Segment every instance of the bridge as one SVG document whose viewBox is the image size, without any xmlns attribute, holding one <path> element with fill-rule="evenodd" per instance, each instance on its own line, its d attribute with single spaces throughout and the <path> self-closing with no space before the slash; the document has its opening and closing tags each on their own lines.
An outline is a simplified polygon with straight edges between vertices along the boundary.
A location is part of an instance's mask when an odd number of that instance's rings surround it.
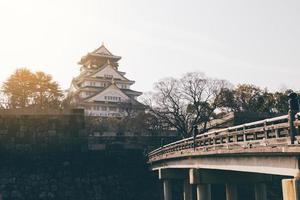
<svg viewBox="0 0 300 200">
<path fill-rule="evenodd" d="M 282 190 L 283 200 L 300 200 L 300 136 L 298 136 L 300 124 L 300 113 L 290 112 L 290 114 L 274 118 L 253 122 L 219 130 L 212 131 L 199 135 L 181 140 L 162 146 L 148 154 L 148 161 L 151 170 L 158 172 L 159 179 L 162 180 L 164 199 L 169 200 L 174 199 L 172 189 L 175 180 L 181 180 L 183 188 L 183 200 L 191 200 L 197 198 L 197 200 L 211 200 L 211 187 L 212 184 L 224 184 L 226 193 L 226 200 L 237 200 L 238 196 L 237 185 L 245 183 L 250 183 L 254 185 L 254 195 L 256 200 L 267 200 L 267 190 L 266 183 L 273 180 L 274 175 L 282 176 Z M 192 192 L 194 187 L 197 192 Z"/>
</svg>

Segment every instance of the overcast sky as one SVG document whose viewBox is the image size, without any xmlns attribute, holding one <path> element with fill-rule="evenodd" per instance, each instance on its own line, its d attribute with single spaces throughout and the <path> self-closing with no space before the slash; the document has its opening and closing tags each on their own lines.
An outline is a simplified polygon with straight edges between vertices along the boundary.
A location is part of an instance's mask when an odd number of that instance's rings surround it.
<svg viewBox="0 0 300 200">
<path fill-rule="evenodd" d="M 80 0 L 18 0 L 0 0 L 0 81 L 5 80 L 16 68 L 27 67 L 33 70 L 41 70 L 51 74 L 61 84 L 63 89 L 67 89 L 73 76 L 79 74 L 79 67 L 77 63 L 82 56 L 100 46 L 102 41 L 113 54 L 122 56 L 119 70 L 127 72 L 127 77 L 136 81 L 133 88 L 143 92 L 151 90 L 154 82 L 162 78 L 171 76 L 178 77 L 184 73 L 194 71 L 200 71 L 211 77 L 225 79 L 235 84 L 240 83 L 250 83 L 273 89 L 292 88 L 300 90 L 300 0 L 238 0 L 234 1 L 224 0 L 215 1 L 151 0 L 147 1 L 137 0 L 133 1 L 119 0 L 96 1 Z"/>
</svg>

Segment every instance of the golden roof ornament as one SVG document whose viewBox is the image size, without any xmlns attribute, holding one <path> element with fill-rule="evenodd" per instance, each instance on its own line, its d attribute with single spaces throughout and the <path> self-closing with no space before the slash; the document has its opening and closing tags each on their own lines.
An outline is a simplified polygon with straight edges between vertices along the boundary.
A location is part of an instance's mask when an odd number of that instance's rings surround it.
<svg viewBox="0 0 300 200">
<path fill-rule="evenodd" d="M 115 81 L 113 77 L 111 81 L 112 85 L 115 85 Z"/>
</svg>

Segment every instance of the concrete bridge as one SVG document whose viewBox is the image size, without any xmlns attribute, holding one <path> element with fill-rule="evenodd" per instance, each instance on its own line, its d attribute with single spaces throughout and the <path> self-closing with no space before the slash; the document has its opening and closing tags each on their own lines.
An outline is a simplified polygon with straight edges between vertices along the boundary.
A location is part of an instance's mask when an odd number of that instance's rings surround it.
<svg viewBox="0 0 300 200">
<path fill-rule="evenodd" d="M 165 145 L 153 151 L 148 154 L 150 169 L 158 172 L 159 178 L 163 183 L 164 200 L 170 200 L 174 199 L 172 189 L 174 180 L 178 179 L 182 181 L 183 189 L 183 199 L 188 200 L 195 199 L 195 195 L 198 200 L 211 200 L 211 184 L 225 184 L 226 200 L 235 200 L 238 198 L 237 191 L 237 184 L 250 183 L 254 185 L 254 195 L 256 200 L 267 200 L 267 195 L 266 182 L 271 181 L 274 175 L 278 175 L 283 176 L 282 185 L 283 200 L 300 200 L 300 136 L 298 136 L 300 124 L 300 113 L 292 113 L 292 115 L 287 115 L 232 127 L 220 130 L 210 132 L 185 139 Z M 192 193 L 192 188 L 196 188 L 196 194 Z"/>
</svg>

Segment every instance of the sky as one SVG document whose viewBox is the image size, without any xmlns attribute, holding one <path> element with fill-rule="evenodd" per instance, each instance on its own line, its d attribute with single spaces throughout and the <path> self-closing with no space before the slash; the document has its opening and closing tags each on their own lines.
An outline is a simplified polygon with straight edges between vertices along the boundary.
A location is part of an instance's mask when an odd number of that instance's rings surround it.
<svg viewBox="0 0 300 200">
<path fill-rule="evenodd" d="M 119 63 L 121 71 L 127 72 L 127 78 L 137 81 L 132 89 L 144 92 L 151 91 L 154 83 L 165 77 L 179 77 L 184 73 L 197 71 L 205 73 L 209 77 L 229 80 L 232 84 L 246 83 L 253 84 L 272 90 L 281 90 L 287 88 L 300 90 L 300 0 L 293 0 L 204 0 L 162 0 L 94 0 L 0 0 L 0 82 L 6 80 L 17 68 L 26 67 L 34 71 L 43 71 L 52 75 L 61 85 L 62 89 L 68 89 L 72 77 L 78 75 L 80 67 L 77 63 L 81 57 L 99 47 L 103 41 L 105 45 L 113 54 L 123 56 Z"/>
</svg>

